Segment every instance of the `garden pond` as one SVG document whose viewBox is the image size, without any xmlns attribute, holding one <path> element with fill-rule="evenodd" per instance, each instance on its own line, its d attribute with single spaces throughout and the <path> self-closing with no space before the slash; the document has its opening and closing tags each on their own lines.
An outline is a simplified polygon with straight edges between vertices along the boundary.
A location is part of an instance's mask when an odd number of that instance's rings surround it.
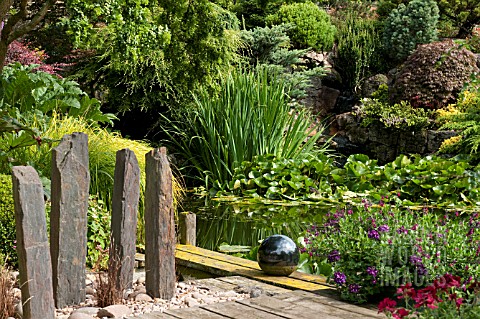
<svg viewBox="0 0 480 319">
<path fill-rule="evenodd" d="M 236 202 L 213 200 L 187 200 L 183 205 L 183 210 L 194 212 L 197 216 L 197 246 L 212 250 L 218 250 L 221 245 L 240 246 L 256 246 L 260 241 L 273 234 L 281 234 L 291 237 L 294 241 L 305 231 L 309 225 L 321 223 L 325 214 L 333 207 L 281 202 L 273 204 L 258 203 L 248 204 Z"/>
</svg>

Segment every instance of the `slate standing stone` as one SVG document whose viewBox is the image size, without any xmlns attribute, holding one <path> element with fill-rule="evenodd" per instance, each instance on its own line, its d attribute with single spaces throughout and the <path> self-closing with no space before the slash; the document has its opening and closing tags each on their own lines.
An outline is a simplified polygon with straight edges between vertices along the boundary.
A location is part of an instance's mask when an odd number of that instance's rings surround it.
<svg viewBox="0 0 480 319">
<path fill-rule="evenodd" d="M 52 150 L 51 194 L 52 206 L 50 220 L 50 232 L 54 296 L 56 307 L 61 308 L 72 305 L 77 305 L 85 301 L 86 254 L 87 244 L 87 212 L 88 208 L 90 175 L 89 170 L 88 143 L 88 136 L 83 133 L 75 133 L 64 136 L 58 146 Z"/>
<path fill-rule="evenodd" d="M 112 239 L 110 249 L 109 269 L 118 271 L 116 285 L 117 291 L 121 292 L 125 289 L 132 287 L 135 262 L 137 221 L 137 216 L 140 188 L 140 170 L 137 159 L 133 151 L 126 149 L 116 152 L 116 162 L 114 178 L 114 187 L 112 203 L 112 212 L 111 227 Z"/>
<path fill-rule="evenodd" d="M 34 319 L 38 318 L 51 319 L 55 318 L 55 309 L 53 295 L 51 259 L 47 234 L 43 186 L 36 171 L 31 166 L 17 166 L 12 168 L 13 193 L 15 205 L 16 236 L 19 265 L 20 286 L 22 294 L 23 314 L 23 319 Z"/>
<path fill-rule="evenodd" d="M 175 229 L 173 203 L 172 182 L 172 174 L 167 156 L 167 151 L 165 147 L 153 150 L 146 154 L 146 180 L 145 203 L 145 255 L 146 289 L 148 294 L 154 298 L 171 299 L 175 293 Z"/>
<path fill-rule="evenodd" d="M 196 246 L 196 214 L 189 212 L 183 212 L 179 214 L 179 216 L 180 244 Z"/>
</svg>

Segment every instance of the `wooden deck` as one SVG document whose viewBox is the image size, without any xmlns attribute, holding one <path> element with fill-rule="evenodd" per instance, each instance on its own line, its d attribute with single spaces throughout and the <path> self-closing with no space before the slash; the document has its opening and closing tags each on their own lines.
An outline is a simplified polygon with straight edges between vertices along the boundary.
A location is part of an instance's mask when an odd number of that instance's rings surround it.
<svg viewBox="0 0 480 319">
<path fill-rule="evenodd" d="M 338 300 L 338 295 L 332 286 L 326 283 L 327 278 L 296 272 L 287 277 L 281 276 L 270 276 L 263 273 L 256 262 L 188 245 L 177 245 L 176 254 L 177 265 L 195 269 L 221 277 L 196 280 L 201 284 L 207 285 L 209 289 L 232 290 L 240 286 L 259 287 L 264 293 L 258 297 L 241 300 L 202 305 L 194 307 L 184 308 L 140 315 L 138 319 L 218 319 L 222 318 L 249 319 L 300 319 L 377 318 L 387 318 L 382 314 L 378 314 L 372 306 L 358 306 Z"/>
<path fill-rule="evenodd" d="M 143 319 L 218 319 L 224 318 L 241 319 L 245 318 L 252 319 L 311 319 L 366 318 L 387 318 L 383 315 L 379 315 L 375 310 L 357 306 L 337 300 L 325 294 L 326 290 L 321 290 L 317 292 L 310 292 L 299 290 L 292 291 L 238 276 L 211 279 L 205 279 L 197 281 L 211 287 L 216 287 L 221 290 L 232 289 L 239 286 L 254 285 L 262 289 L 264 294 L 256 298 L 202 305 L 195 307 L 168 310 L 162 313 L 156 312 L 141 315 L 136 318 Z"/>
</svg>

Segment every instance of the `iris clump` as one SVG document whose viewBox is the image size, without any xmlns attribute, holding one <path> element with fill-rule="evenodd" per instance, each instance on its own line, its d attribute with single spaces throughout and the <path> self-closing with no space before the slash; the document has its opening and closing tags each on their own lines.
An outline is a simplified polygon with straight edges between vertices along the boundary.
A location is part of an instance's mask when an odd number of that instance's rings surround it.
<svg viewBox="0 0 480 319">
<path fill-rule="evenodd" d="M 316 264 L 320 265 L 326 263 L 331 265 L 333 275 L 330 279 L 338 288 L 343 298 L 355 302 L 364 302 L 374 295 L 390 295 L 399 286 L 409 284 L 416 288 L 425 287 L 441 276 L 447 273 L 465 280 L 480 275 L 480 223 L 479 214 L 475 213 L 468 216 L 458 212 L 441 214 L 427 209 L 416 211 L 390 204 L 376 205 L 364 200 L 364 205 L 353 209 L 351 213 L 344 213 L 352 208 L 340 209 L 333 213 L 327 214 L 323 224 L 314 226 L 315 232 L 306 232 L 303 251 L 309 253 Z"/>
<path fill-rule="evenodd" d="M 289 86 L 281 81 L 271 80 L 266 71 L 256 73 L 238 71 L 230 74 L 224 78 L 221 84 L 222 89 L 218 95 L 212 95 L 206 88 L 195 97 L 195 105 L 185 110 L 178 122 L 166 119 L 163 129 L 169 137 L 169 144 L 187 161 L 184 165 L 191 168 L 191 174 L 204 181 L 207 187 L 215 186 L 221 189 L 220 185 L 230 182 L 235 169 L 244 161 L 252 161 L 254 157 L 268 155 L 287 160 L 303 160 L 319 152 L 317 142 L 321 136 L 323 128 L 316 124 L 307 110 L 298 108 L 293 111 L 289 99 Z M 237 188 L 234 182 L 231 188 Z"/>
</svg>

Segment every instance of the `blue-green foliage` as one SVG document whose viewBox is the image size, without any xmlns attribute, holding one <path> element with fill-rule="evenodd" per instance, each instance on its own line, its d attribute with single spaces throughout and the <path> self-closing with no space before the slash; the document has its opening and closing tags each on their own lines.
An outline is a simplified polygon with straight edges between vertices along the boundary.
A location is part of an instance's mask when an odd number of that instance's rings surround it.
<svg viewBox="0 0 480 319">
<path fill-rule="evenodd" d="M 258 27 L 252 30 L 241 30 L 241 37 L 244 42 L 246 47 L 242 55 L 247 58 L 249 64 L 259 71 L 266 70 L 270 77 L 275 79 L 284 81 L 291 89 L 289 93 L 291 98 L 301 98 L 306 95 L 305 91 L 311 84 L 311 78 L 315 76 L 321 76 L 324 72 L 324 68 L 318 67 L 308 69 L 300 63 L 300 58 L 308 52 L 307 50 L 290 49 L 290 39 L 287 33 L 291 26 L 282 24 L 269 27 Z"/>
<path fill-rule="evenodd" d="M 406 5 L 401 4 L 391 12 L 385 22 L 384 33 L 384 45 L 390 56 L 398 61 L 402 61 L 413 52 L 418 44 L 423 44 L 432 42 L 437 39 L 437 24 L 439 17 L 439 11 L 438 6 L 435 0 L 413 0 Z"/>
</svg>

